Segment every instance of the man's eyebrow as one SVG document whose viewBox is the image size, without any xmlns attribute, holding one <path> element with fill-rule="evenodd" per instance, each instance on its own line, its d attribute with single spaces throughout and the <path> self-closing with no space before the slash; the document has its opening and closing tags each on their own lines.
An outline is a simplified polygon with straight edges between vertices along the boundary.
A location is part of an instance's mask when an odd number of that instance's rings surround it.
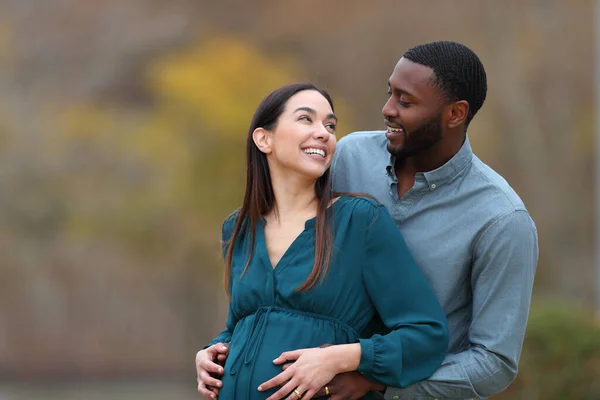
<svg viewBox="0 0 600 400">
<path fill-rule="evenodd" d="M 309 113 L 313 115 L 315 115 L 317 114 L 316 110 L 312 109 L 313 108 L 302 106 L 304 107 L 299 107 L 293 111 L 295 113 L 299 111 L 304 111 Z M 336 121 L 337 123 L 338 119 L 333 113 L 329 113 L 326 117 L 326 119 L 332 119 Z"/>
<path fill-rule="evenodd" d="M 409 96 L 414 97 L 415 97 L 413 94 L 403 89 L 398 88 L 394 87 L 393 90 L 395 92 Z M 392 89 L 392 87 L 390 83 L 388 81 L 388 86 L 391 91 Z"/>
</svg>

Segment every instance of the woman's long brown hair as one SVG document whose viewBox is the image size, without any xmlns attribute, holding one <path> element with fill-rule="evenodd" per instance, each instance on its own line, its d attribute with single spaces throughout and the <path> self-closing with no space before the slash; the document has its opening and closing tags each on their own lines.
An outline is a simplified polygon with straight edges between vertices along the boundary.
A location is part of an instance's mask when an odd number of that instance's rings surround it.
<svg viewBox="0 0 600 400">
<path fill-rule="evenodd" d="M 273 130 L 285 108 L 287 102 L 293 95 L 306 90 L 315 90 L 324 96 L 333 110 L 333 102 L 328 93 L 308 83 L 298 83 L 284 86 L 276 90 L 263 99 L 255 113 L 248 132 L 246 148 L 246 165 L 247 173 L 244 200 L 239 212 L 233 233 L 227 244 L 227 251 L 225 259 L 225 268 L 224 285 L 226 293 L 230 296 L 230 280 L 233 251 L 236 242 L 241 235 L 251 233 L 250 252 L 242 276 L 246 271 L 253 256 L 255 244 L 255 229 L 259 219 L 271 212 L 275 204 L 275 200 L 268 163 L 265 154 L 259 150 L 253 140 L 253 134 L 254 130 L 261 127 L 267 130 Z M 326 275 L 330 262 L 333 237 L 327 216 L 327 210 L 334 197 L 331 186 L 330 170 L 328 169 L 316 182 L 315 191 L 318 202 L 317 213 L 315 223 L 315 261 L 311 273 L 303 284 L 298 287 L 298 291 L 311 289 Z"/>
</svg>

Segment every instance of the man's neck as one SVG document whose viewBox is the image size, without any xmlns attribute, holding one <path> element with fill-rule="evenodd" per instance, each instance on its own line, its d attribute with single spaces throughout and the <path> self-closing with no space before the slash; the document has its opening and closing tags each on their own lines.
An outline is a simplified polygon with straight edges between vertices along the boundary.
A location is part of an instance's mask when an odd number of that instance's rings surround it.
<svg viewBox="0 0 600 400">
<path fill-rule="evenodd" d="M 466 139 L 466 134 L 462 133 L 459 140 L 451 140 L 441 141 L 432 147 L 415 156 L 404 159 L 396 159 L 394 167 L 396 175 L 400 180 L 402 176 L 410 176 L 414 177 L 418 172 L 428 172 L 440 168 L 453 158 L 460 150 Z"/>
<path fill-rule="evenodd" d="M 441 141 L 438 144 L 416 156 L 395 160 L 394 169 L 395 174 L 398 180 L 398 195 L 400 198 L 414 186 L 415 177 L 418 172 L 428 172 L 440 168 L 453 158 L 460 150 L 466 139 L 466 134 L 462 134 L 461 140 L 456 140 L 450 143 L 446 143 Z"/>
</svg>

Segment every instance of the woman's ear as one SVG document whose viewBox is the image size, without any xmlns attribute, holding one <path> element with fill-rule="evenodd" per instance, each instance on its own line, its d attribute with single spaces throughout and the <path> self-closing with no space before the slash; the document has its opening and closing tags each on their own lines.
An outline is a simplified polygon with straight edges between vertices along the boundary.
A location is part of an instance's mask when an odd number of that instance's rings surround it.
<svg viewBox="0 0 600 400">
<path fill-rule="evenodd" d="M 257 128 L 252 132 L 252 137 L 254 142 L 260 151 L 266 154 L 270 154 L 272 151 L 272 137 L 271 132 L 266 130 L 263 128 Z"/>
</svg>

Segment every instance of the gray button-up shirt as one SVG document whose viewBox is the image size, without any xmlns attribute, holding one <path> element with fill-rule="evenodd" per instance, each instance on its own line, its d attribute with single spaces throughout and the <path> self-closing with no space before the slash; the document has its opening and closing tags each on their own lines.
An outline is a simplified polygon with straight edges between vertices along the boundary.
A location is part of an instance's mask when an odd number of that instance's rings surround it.
<svg viewBox="0 0 600 400">
<path fill-rule="evenodd" d="M 387 207 L 403 234 L 412 254 L 436 293 L 448 319 L 450 338 L 448 353 L 441 367 L 428 379 L 404 389 L 388 388 L 385 399 L 457 399 L 484 398 L 503 391 L 515 378 L 526 327 L 538 255 L 537 232 L 534 224 L 521 200 L 505 180 L 473 154 L 467 138 L 459 152 L 443 166 L 433 171 L 416 174 L 414 187 L 399 199 L 392 158 L 386 148 L 387 140 L 383 131 L 352 133 L 339 141 L 332 167 L 334 191 L 360 192 L 372 195 Z"/>
</svg>

